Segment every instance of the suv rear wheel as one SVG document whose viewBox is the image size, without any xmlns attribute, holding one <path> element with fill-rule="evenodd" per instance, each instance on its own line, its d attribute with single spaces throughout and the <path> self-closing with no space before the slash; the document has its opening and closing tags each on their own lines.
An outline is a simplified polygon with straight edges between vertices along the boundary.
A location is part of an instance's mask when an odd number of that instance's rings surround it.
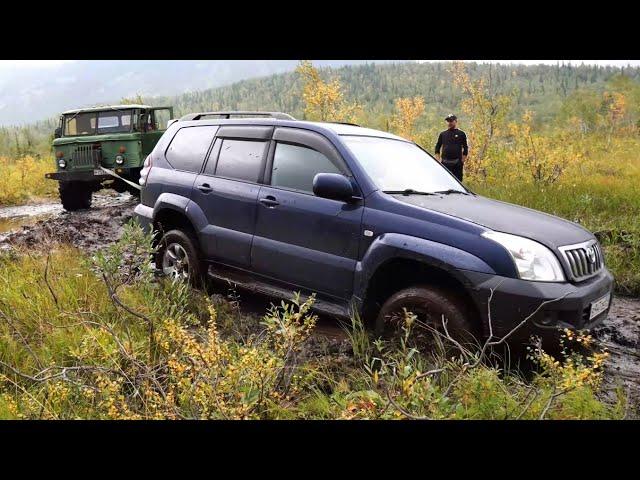
<svg viewBox="0 0 640 480">
<path fill-rule="evenodd" d="M 478 332 L 472 322 L 472 313 L 464 301 L 454 293 L 448 290 L 428 285 L 421 285 L 407 288 L 397 292 L 387 299 L 376 318 L 375 331 L 376 335 L 389 336 L 397 334 L 403 323 L 405 309 L 417 316 L 417 324 L 413 328 L 413 336 L 432 344 L 434 335 L 439 335 L 432 330 L 444 335 L 443 316 L 446 320 L 446 329 L 452 338 L 468 347 L 478 344 Z M 448 347 L 447 340 L 442 341 Z"/>
<path fill-rule="evenodd" d="M 61 202 L 65 210 L 69 211 L 73 211 L 90 208 L 92 200 L 93 187 L 91 184 L 84 182 L 59 182 L 59 194 Z"/>
<path fill-rule="evenodd" d="M 175 229 L 167 232 L 160 241 L 156 255 L 156 268 L 162 270 L 165 275 L 173 279 L 187 282 L 195 286 L 199 286 L 202 281 L 202 265 L 197 247 L 197 243 L 192 234 L 179 230 Z"/>
</svg>

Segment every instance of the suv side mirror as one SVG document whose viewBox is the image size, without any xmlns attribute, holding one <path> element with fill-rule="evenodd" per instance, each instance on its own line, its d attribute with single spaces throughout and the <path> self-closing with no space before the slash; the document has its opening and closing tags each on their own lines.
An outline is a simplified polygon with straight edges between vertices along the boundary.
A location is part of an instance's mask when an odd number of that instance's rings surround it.
<svg viewBox="0 0 640 480">
<path fill-rule="evenodd" d="M 54 138 L 60 138 L 62 135 L 62 131 L 61 127 L 57 127 L 54 132 Z"/>
<path fill-rule="evenodd" d="M 317 173 L 313 180 L 313 193 L 317 196 L 330 199 L 344 201 L 351 201 L 354 197 L 355 192 L 349 179 L 343 175 L 332 173 Z"/>
</svg>

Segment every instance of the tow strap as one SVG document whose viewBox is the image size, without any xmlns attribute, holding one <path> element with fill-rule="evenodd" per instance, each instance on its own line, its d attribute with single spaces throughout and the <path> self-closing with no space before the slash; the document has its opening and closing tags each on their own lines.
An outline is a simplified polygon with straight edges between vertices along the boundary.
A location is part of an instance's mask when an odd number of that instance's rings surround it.
<svg viewBox="0 0 640 480">
<path fill-rule="evenodd" d="M 141 190 L 141 186 L 124 178 L 117 174 L 113 171 L 101 166 L 99 168 L 107 174 L 116 178 L 139 190 Z"/>
</svg>

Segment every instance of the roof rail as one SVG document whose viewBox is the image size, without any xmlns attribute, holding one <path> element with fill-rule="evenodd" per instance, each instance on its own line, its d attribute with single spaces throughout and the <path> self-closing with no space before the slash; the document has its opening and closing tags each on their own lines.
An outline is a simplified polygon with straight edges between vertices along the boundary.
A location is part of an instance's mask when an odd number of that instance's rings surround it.
<svg viewBox="0 0 640 480">
<path fill-rule="evenodd" d="M 327 122 L 330 123 L 339 124 L 352 126 L 361 127 L 361 125 L 354 123 L 350 122 L 334 121 L 332 122 Z"/>
<path fill-rule="evenodd" d="M 187 114 L 180 118 L 181 121 L 194 120 L 199 120 L 208 117 L 221 117 L 227 119 L 231 118 L 231 116 L 258 117 L 268 117 L 285 120 L 295 120 L 295 118 L 285 113 L 279 112 L 249 111 L 214 111 L 210 112 L 203 112 Z"/>
</svg>

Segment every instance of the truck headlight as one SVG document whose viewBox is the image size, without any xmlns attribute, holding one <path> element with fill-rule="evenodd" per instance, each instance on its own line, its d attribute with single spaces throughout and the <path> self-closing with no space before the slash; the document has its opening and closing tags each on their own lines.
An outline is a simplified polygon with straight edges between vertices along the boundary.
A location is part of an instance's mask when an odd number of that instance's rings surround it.
<svg viewBox="0 0 640 480">
<path fill-rule="evenodd" d="M 482 234 L 482 236 L 498 243 L 504 247 L 513 259 L 520 278 L 525 280 L 553 282 L 564 282 L 565 278 L 562 268 L 557 258 L 550 249 L 539 243 L 529 239 L 515 235 L 508 234 L 500 232 L 489 231 Z"/>
<path fill-rule="evenodd" d="M 59 167 L 64 169 L 66 166 L 66 161 L 62 158 L 61 157 L 58 161 L 58 165 Z"/>
<path fill-rule="evenodd" d="M 124 163 L 124 156 L 122 155 L 117 155 L 115 158 L 115 160 L 116 164 L 121 165 Z"/>
</svg>

